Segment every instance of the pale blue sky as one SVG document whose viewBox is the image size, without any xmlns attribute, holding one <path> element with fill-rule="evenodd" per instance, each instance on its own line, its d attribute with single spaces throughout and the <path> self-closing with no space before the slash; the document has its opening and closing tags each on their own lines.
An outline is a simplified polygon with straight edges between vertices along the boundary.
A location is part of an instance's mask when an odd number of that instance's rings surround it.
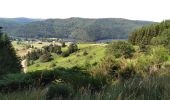
<svg viewBox="0 0 170 100">
<path fill-rule="evenodd" d="M 170 5 L 170 1 L 166 0 L 0 0 L 0 17 L 7 17 L 11 18 L 18 17 L 39 18 L 66 18 L 73 17 L 94 18 L 123 18 L 137 20 L 161 21 L 166 19 L 170 19 L 170 14 L 169 12 L 170 8 L 169 3 Z"/>
</svg>

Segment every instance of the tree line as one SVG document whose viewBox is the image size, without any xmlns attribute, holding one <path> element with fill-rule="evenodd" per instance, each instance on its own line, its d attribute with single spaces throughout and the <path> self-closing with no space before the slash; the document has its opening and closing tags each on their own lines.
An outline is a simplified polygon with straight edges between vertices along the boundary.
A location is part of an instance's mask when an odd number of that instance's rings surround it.
<svg viewBox="0 0 170 100">
<path fill-rule="evenodd" d="M 169 43 L 170 32 L 169 34 L 170 30 L 170 20 L 164 20 L 166 21 L 162 21 L 161 23 L 154 24 L 147 26 L 143 26 L 143 27 L 132 32 L 133 33 L 129 36 L 129 40 L 132 44 L 137 45 L 143 44 L 144 45 L 148 45 L 152 44 L 153 45 L 164 44 L 164 46 L 167 45 L 169 45 L 170 41 Z"/>
</svg>

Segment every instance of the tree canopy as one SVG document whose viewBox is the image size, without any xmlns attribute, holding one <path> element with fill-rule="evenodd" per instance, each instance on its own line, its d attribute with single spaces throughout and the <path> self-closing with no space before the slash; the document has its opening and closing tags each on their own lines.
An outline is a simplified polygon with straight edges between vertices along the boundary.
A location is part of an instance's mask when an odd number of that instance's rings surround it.
<svg viewBox="0 0 170 100">
<path fill-rule="evenodd" d="M 142 27 L 144 25 L 150 24 L 154 22 L 140 21 L 134 21 L 125 19 L 115 18 L 92 19 L 80 18 L 70 18 L 68 19 L 50 19 L 39 21 L 29 21 L 22 23 L 20 23 L 24 21 L 23 20 L 19 21 L 19 22 L 15 20 L 13 21 L 10 20 L 10 21 L 6 19 L 4 23 L 4 20 L 0 20 L 0 25 L 4 26 L 5 28 L 4 30 L 12 36 L 22 37 L 27 38 L 48 38 L 52 37 L 59 38 L 66 38 L 79 40 L 88 41 L 95 41 L 105 39 L 127 39 L 130 32 L 132 32 L 134 29 Z"/>
<path fill-rule="evenodd" d="M 0 34 L 0 76 L 5 74 L 19 72 L 21 69 L 21 65 L 20 60 L 17 56 L 15 51 L 10 41 L 11 40 L 9 40 L 7 35 L 2 33 L 1 31 Z"/>
</svg>

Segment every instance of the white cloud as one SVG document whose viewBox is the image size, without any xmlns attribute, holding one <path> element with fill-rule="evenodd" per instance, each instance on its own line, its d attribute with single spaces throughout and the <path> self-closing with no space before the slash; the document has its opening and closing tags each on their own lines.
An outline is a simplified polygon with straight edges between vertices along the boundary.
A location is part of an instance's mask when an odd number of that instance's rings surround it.
<svg viewBox="0 0 170 100">
<path fill-rule="evenodd" d="M 170 18 L 170 14 L 168 14 L 170 8 L 168 0 L 0 0 L 0 17 L 20 17 L 41 18 L 62 18 L 75 17 L 96 18 L 105 18 L 109 17 L 114 18 L 124 18 L 138 20 L 146 20 L 159 21 Z"/>
</svg>

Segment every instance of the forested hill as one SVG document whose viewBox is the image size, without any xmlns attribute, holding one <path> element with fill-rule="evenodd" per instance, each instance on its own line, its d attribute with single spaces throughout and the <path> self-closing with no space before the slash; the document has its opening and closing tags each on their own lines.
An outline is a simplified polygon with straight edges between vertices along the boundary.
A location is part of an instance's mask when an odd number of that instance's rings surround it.
<svg viewBox="0 0 170 100">
<path fill-rule="evenodd" d="M 14 35 L 16 34 L 14 34 L 16 30 L 20 28 L 21 26 L 26 24 L 29 23 L 37 21 L 43 21 L 43 19 L 35 19 L 20 17 L 22 18 L 0 18 L 0 26 L 4 28 L 3 31 L 6 33 L 10 34 L 11 36 L 11 34 Z"/>
<path fill-rule="evenodd" d="M 116 18 L 109 18 L 97 19 L 77 18 L 69 18 L 67 19 L 51 19 L 34 21 L 26 23 L 21 23 L 14 21 L 11 23 L 5 25 L 7 26 L 0 24 L 3 28 L 4 26 L 6 30 L 4 31 L 6 32 L 13 36 L 23 37 L 32 38 L 37 38 L 41 37 L 46 38 L 52 37 L 63 38 L 67 38 L 80 40 L 89 41 L 93 41 L 103 39 L 126 39 L 128 38 L 128 34 L 134 30 L 135 29 L 142 27 L 143 25 L 147 25 L 152 23 L 154 22 L 142 21 L 136 21 L 124 19 Z M 1 23 L 1 19 L 0 22 Z"/>
<path fill-rule="evenodd" d="M 170 47 L 170 20 L 165 20 L 167 21 L 163 21 L 160 23 L 152 24 L 147 26 L 143 26 L 143 27 L 132 32 L 130 36 L 129 35 L 129 40 L 132 44 L 141 45 L 141 44 L 148 45 L 152 44 L 153 46 L 153 44 L 156 45 L 162 44 L 166 46 L 169 45 L 169 49 Z"/>
</svg>

